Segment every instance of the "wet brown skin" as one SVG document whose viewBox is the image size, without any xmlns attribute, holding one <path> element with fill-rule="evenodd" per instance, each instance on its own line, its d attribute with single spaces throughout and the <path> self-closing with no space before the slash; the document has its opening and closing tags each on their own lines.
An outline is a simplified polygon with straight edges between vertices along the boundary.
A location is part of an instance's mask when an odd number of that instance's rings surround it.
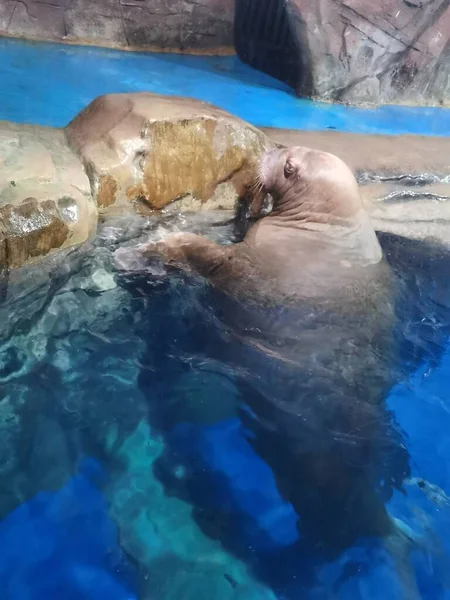
<svg viewBox="0 0 450 600">
<path fill-rule="evenodd" d="M 349 168 L 334 155 L 299 147 L 270 151 L 262 159 L 260 170 L 260 193 L 255 196 L 251 211 L 257 216 L 266 192 L 272 195 L 274 203 L 272 212 L 252 226 L 242 242 L 231 246 L 220 246 L 201 236 L 185 233 L 171 235 L 161 242 L 144 245 L 137 249 L 144 257 L 157 253 L 167 262 L 192 269 L 226 292 L 242 297 L 263 296 L 271 300 L 322 297 L 341 291 L 348 285 L 365 279 L 382 260 L 382 253 L 374 232 L 362 205 L 357 184 Z M 286 163 L 292 167 L 292 173 L 285 173 Z"/>
<path fill-rule="evenodd" d="M 242 415 L 255 435 L 252 444 L 274 472 L 280 492 L 293 503 L 301 519 L 303 533 L 330 555 L 334 555 L 364 535 L 388 536 L 394 529 L 383 502 L 408 472 L 408 457 L 397 435 L 392 435 L 390 419 L 382 400 L 396 379 L 396 350 L 392 339 L 394 290 L 393 283 L 373 229 L 361 203 L 358 186 L 349 168 L 334 155 L 299 147 L 271 151 L 264 156 L 260 168 L 260 192 L 251 207 L 257 215 L 265 192 L 273 197 L 273 212 L 254 223 L 241 243 L 222 247 L 200 236 L 184 233 L 170 236 L 163 241 L 138 248 L 141 258 L 159 254 L 167 262 L 195 272 L 208 279 L 221 293 L 226 318 L 235 334 L 235 341 L 220 350 L 220 360 L 234 364 L 247 373 L 238 381 L 244 403 L 251 407 L 254 416 Z M 381 490 L 380 478 L 386 482 Z"/>
</svg>

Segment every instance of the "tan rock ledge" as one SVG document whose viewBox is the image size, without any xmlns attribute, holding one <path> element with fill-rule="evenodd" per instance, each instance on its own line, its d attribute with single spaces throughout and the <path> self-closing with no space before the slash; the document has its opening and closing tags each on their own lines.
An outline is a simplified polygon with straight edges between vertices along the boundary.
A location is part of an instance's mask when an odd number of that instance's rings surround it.
<svg viewBox="0 0 450 600">
<path fill-rule="evenodd" d="M 137 204 L 138 209 L 159 209 L 176 200 L 183 199 L 183 207 L 188 208 L 191 202 L 199 209 L 206 202 L 209 208 L 233 208 L 237 199 L 254 179 L 255 168 L 264 149 L 273 145 L 268 137 L 256 128 L 210 104 L 186 98 L 162 96 L 149 93 L 135 93 L 102 96 L 96 99 L 66 127 L 69 143 L 78 154 L 90 178 L 93 195 L 100 210 L 129 210 L 131 202 Z"/>
<path fill-rule="evenodd" d="M 91 197 L 89 181 L 78 159 L 68 146 L 62 130 L 0 122 L 0 269 L 7 267 L 16 267 L 47 254 L 52 250 L 67 247 L 84 242 L 96 231 L 97 211 Z"/>
<path fill-rule="evenodd" d="M 96 231 L 98 213 L 158 210 L 177 199 L 179 210 L 233 209 L 239 196 L 253 180 L 255 168 L 263 149 L 273 144 L 265 134 L 248 124 L 206 103 L 183 98 L 165 97 L 147 93 L 104 96 L 95 100 L 64 130 L 6 123 L 0 123 L 0 268 L 18 267 L 53 251 L 84 242 Z"/>
</svg>

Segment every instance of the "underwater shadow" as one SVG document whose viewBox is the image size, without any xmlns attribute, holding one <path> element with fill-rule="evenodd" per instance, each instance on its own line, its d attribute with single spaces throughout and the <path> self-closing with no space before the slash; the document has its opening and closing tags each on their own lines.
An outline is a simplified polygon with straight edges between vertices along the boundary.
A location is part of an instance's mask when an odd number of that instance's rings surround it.
<svg viewBox="0 0 450 600">
<path fill-rule="evenodd" d="M 158 305 L 142 333 L 147 342 L 148 355 L 143 362 L 151 365 L 153 370 L 143 370 L 138 383 L 148 399 L 150 424 L 165 435 L 166 451 L 155 465 L 154 473 L 163 484 L 167 494 L 174 494 L 193 506 L 192 516 L 203 531 L 212 538 L 220 540 L 224 547 L 251 567 L 256 576 L 272 588 L 288 594 L 294 574 L 298 579 L 292 597 L 301 589 L 310 589 L 314 584 L 315 571 L 321 562 L 297 537 L 296 515 L 279 494 L 275 498 L 273 491 L 276 487 L 271 473 L 271 492 L 257 490 L 260 496 L 272 497 L 272 510 L 284 512 L 286 536 L 283 541 L 269 543 L 270 535 L 252 511 L 261 500 L 254 500 L 247 511 L 239 509 L 242 500 L 236 481 L 239 462 L 245 463 L 241 454 L 230 460 L 230 473 L 215 465 L 211 458 L 214 446 L 231 455 L 236 446 L 236 437 L 227 445 L 217 432 L 228 428 L 223 414 L 219 423 L 197 423 L 184 412 L 181 419 L 179 411 L 184 399 L 183 393 L 174 403 L 168 401 L 170 384 L 187 376 L 196 377 L 199 371 L 195 366 L 195 360 L 185 361 L 182 357 L 208 356 L 208 348 L 219 342 L 220 336 L 210 322 L 204 320 L 203 308 L 211 299 L 203 288 L 196 297 L 193 310 L 173 312 L 167 309 L 171 292 L 168 284 L 159 295 Z M 403 239 L 398 236 L 378 234 L 386 256 L 401 280 L 402 290 L 397 308 L 398 318 L 396 334 L 399 341 L 405 376 L 426 360 L 438 362 L 449 333 L 449 299 L 446 275 L 450 270 L 448 252 L 436 245 Z M 252 450 L 252 457 L 244 468 L 250 474 L 258 465 L 268 465 Z M 233 421 L 238 437 L 247 443 L 247 434 L 242 419 Z M 180 293 L 189 296 L 190 280 L 186 277 Z M 219 392 L 217 388 L 203 391 L 212 397 Z M 210 440 L 202 446 L 202 438 Z M 430 317 L 430 322 L 425 322 L 423 317 Z M 128 285 L 136 286 L 136 279 Z"/>
</svg>

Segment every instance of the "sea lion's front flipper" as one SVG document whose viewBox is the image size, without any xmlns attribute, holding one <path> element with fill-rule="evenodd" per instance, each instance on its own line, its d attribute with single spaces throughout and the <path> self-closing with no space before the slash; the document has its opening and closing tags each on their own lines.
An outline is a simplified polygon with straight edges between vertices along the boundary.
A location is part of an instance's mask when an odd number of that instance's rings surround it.
<svg viewBox="0 0 450 600">
<path fill-rule="evenodd" d="M 214 260 L 222 260 L 222 254 L 221 247 L 207 239 L 197 235 L 188 233 L 177 233 L 157 242 L 150 242 L 131 247 L 118 248 L 114 253 L 114 262 L 117 269 L 123 271 L 137 271 L 148 270 L 148 266 L 153 262 L 162 261 L 169 264 L 175 264 L 186 269 L 190 267 L 203 275 L 203 271 L 209 271 Z"/>
<path fill-rule="evenodd" d="M 113 253 L 113 259 L 115 268 L 120 271 L 133 272 L 141 272 L 148 271 L 149 267 L 149 262 L 147 257 L 140 251 L 139 247 L 120 247 Z"/>
<path fill-rule="evenodd" d="M 173 265 L 189 271 L 193 271 L 200 275 L 213 281 L 219 273 L 223 272 L 225 267 L 231 262 L 235 263 L 236 259 L 233 255 L 232 247 L 219 245 L 204 237 L 196 234 L 182 232 L 170 235 L 161 241 L 142 244 L 133 248 L 120 249 L 115 252 L 114 258 L 116 266 L 119 270 L 129 270 L 132 266 L 135 271 L 153 259 L 160 258 L 164 263 Z"/>
</svg>

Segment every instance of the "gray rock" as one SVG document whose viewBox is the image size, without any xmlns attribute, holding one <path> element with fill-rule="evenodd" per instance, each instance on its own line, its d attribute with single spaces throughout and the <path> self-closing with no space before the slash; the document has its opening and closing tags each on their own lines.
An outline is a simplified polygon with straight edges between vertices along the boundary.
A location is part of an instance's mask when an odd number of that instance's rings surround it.
<svg viewBox="0 0 450 600">
<path fill-rule="evenodd" d="M 275 4 L 258 0 L 237 0 L 236 42 L 238 53 L 244 61 L 293 85 L 299 94 L 325 99 L 349 102 L 444 104 L 449 102 L 450 57 L 450 13 L 447 0 L 389 0 L 381 3 L 368 0 L 292 0 Z"/>
<path fill-rule="evenodd" d="M 116 47 L 163 49 L 193 51 L 206 51 L 210 53 L 232 53 L 234 5 L 234 0 L 3 0 L 0 6 L 0 31 L 12 36 L 49 40 L 58 40 Z"/>
<path fill-rule="evenodd" d="M 342 94 L 341 101 L 354 104 L 372 104 L 378 102 L 380 91 L 380 81 L 375 77 L 367 77 L 351 86 Z"/>
</svg>

